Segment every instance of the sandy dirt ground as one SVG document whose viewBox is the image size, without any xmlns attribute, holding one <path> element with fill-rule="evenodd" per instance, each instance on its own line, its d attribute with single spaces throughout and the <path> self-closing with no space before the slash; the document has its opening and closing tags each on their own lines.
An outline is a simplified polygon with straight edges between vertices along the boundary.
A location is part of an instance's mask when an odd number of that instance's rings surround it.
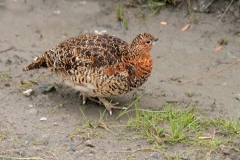
<svg viewBox="0 0 240 160">
<path fill-rule="evenodd" d="M 154 46 L 151 52 L 154 63 L 152 74 L 147 82 L 137 90 L 125 95 L 113 97 L 113 101 L 118 101 L 122 105 L 133 103 L 135 93 L 140 95 L 146 91 L 152 89 L 139 100 L 139 107 L 143 109 L 149 108 L 160 111 L 167 102 L 179 102 L 178 108 L 184 108 L 187 104 L 200 108 L 208 113 L 209 118 L 220 117 L 229 118 L 240 118 L 240 74 L 239 63 L 220 73 L 197 81 L 196 79 L 213 73 L 226 67 L 240 59 L 240 51 L 239 36 L 234 34 L 240 31 L 240 22 L 229 11 L 217 26 L 219 13 L 206 14 L 202 13 L 195 13 L 190 17 L 185 9 L 176 9 L 170 6 L 161 10 L 160 13 L 145 20 L 139 16 L 137 10 L 133 8 L 127 9 L 125 15 L 129 20 L 129 29 L 127 30 L 117 21 L 115 7 L 117 1 L 79 1 L 55 0 L 47 1 L 1 0 L 0 5 L 0 143 L 0 155 L 6 155 L 12 157 L 39 157 L 43 159 L 69 160 L 82 159 L 129 159 L 167 159 L 162 151 L 142 151 L 130 152 L 138 149 L 150 146 L 144 139 L 137 138 L 130 130 L 126 129 L 127 115 L 115 120 L 120 111 L 114 111 L 112 116 L 106 115 L 102 118 L 112 132 L 99 127 L 90 130 L 85 126 L 89 125 L 89 121 L 97 122 L 104 111 L 103 106 L 90 102 L 82 106 L 82 101 L 77 92 L 61 83 L 60 79 L 44 69 L 35 71 L 23 72 L 22 68 L 31 62 L 33 58 L 39 55 L 65 39 L 81 34 L 92 33 L 96 30 L 100 31 L 106 30 L 108 34 L 112 34 L 129 42 L 138 34 L 142 32 L 148 32 L 160 39 Z M 38 84 L 34 84 L 30 87 L 35 92 L 29 97 L 24 96 L 21 81 L 38 80 Z M 238 153 L 226 156 L 219 152 L 208 156 L 209 159 L 235 159 Z M 189 150 L 189 146 L 177 144 L 168 153 L 173 153 Z M 49 84 L 53 84 L 57 90 L 43 94 L 40 87 Z M 228 41 L 227 45 L 223 45 L 222 49 L 216 52 L 214 51 L 219 45 L 217 41 L 225 37 Z M 188 23 L 192 25 L 185 31 L 181 31 Z M 193 152 L 189 159 L 195 159 Z M 167 25 L 159 24 L 167 21 Z M 43 117 L 47 119 L 41 121 Z"/>
</svg>

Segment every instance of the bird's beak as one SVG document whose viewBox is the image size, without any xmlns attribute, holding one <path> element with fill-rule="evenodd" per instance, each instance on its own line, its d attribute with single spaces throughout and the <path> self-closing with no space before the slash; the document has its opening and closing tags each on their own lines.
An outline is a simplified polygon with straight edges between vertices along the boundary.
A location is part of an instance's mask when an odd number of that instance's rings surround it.
<svg viewBox="0 0 240 160">
<path fill-rule="evenodd" d="M 159 39 L 155 37 L 154 37 L 152 44 L 154 45 L 154 43 Z"/>
</svg>

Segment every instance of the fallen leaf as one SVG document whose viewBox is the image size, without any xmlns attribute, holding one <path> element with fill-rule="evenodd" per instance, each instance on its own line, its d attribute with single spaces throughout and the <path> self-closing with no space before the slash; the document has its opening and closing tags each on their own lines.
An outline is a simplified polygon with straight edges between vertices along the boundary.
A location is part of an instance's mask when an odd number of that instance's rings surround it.
<svg viewBox="0 0 240 160">
<path fill-rule="evenodd" d="M 222 49 L 222 45 L 219 45 L 215 50 L 215 52 L 217 52 Z"/>
<path fill-rule="evenodd" d="M 239 37 L 238 42 L 240 45 L 240 39 Z"/>
<path fill-rule="evenodd" d="M 160 24 L 165 25 L 167 25 L 167 22 L 160 22 Z"/>
<path fill-rule="evenodd" d="M 187 24 L 183 29 L 182 27 L 182 31 L 183 31 L 187 30 L 190 26 L 190 24 Z"/>
</svg>

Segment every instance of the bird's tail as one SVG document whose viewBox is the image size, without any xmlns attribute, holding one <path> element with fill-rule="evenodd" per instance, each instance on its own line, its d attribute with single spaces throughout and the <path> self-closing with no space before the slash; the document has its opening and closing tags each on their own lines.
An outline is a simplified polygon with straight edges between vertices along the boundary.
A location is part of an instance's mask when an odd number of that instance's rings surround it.
<svg viewBox="0 0 240 160">
<path fill-rule="evenodd" d="M 24 68 L 23 67 L 23 71 L 26 71 L 34 69 L 42 68 L 46 68 L 48 67 L 47 60 L 45 56 L 46 55 L 44 52 L 44 54 L 35 58 L 34 59 L 32 63 L 28 65 Z"/>
</svg>

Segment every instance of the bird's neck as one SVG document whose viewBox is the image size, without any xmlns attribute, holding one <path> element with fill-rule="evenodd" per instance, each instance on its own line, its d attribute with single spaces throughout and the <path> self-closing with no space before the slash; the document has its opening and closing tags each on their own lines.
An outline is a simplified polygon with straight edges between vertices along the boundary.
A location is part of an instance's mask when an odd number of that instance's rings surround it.
<svg viewBox="0 0 240 160">
<path fill-rule="evenodd" d="M 134 54 L 130 52 L 126 53 L 123 53 L 121 59 L 121 63 L 117 64 L 113 66 L 109 66 L 104 72 L 109 75 L 114 75 L 114 74 L 122 72 L 126 74 L 126 77 L 130 87 L 132 88 L 136 88 L 140 86 L 145 82 L 146 82 L 151 73 L 152 69 L 153 62 L 151 57 L 149 53 L 147 52 L 143 52 L 145 53 L 138 52 L 138 54 Z"/>
<path fill-rule="evenodd" d="M 145 82 L 146 82 L 151 73 L 152 69 L 153 62 L 151 57 L 149 53 L 145 53 L 134 57 L 135 58 L 130 58 L 128 62 L 125 64 L 127 64 L 126 69 L 128 70 L 128 74 L 129 80 L 131 84 L 132 87 L 136 88 L 140 86 Z"/>
</svg>

